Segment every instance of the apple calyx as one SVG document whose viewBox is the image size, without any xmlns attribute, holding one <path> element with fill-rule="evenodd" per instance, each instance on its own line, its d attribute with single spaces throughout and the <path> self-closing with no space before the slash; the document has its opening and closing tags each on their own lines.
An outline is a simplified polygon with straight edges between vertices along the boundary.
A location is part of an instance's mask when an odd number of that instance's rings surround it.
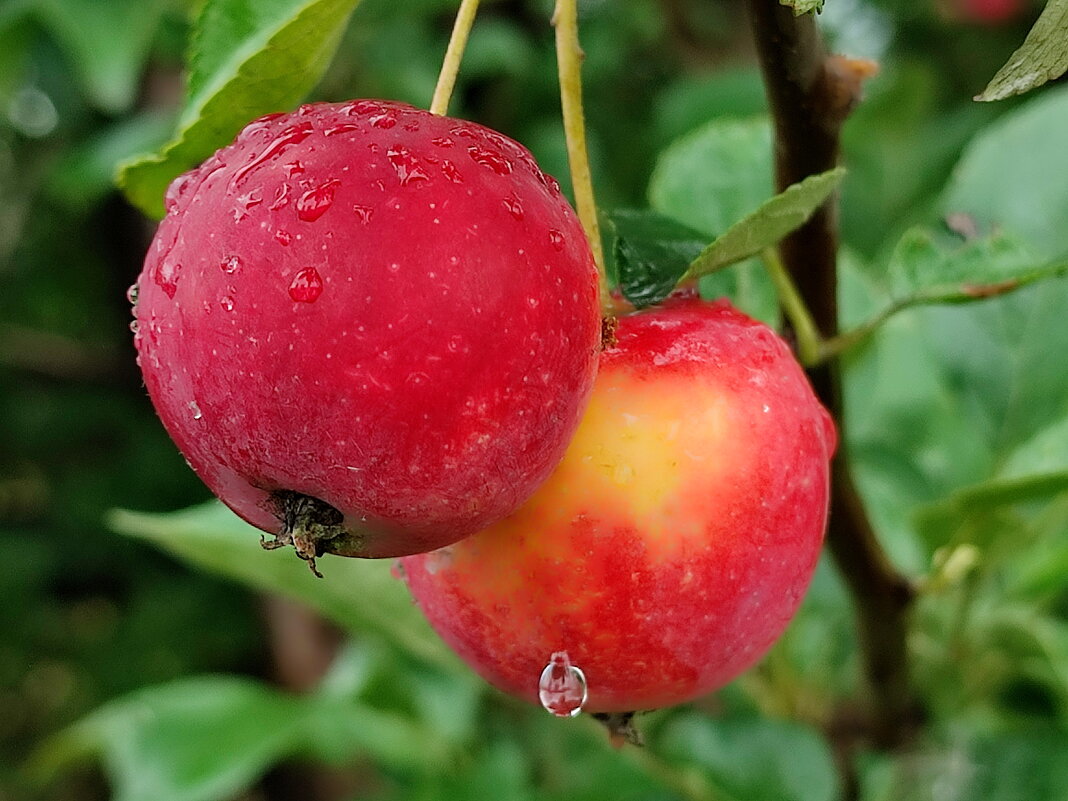
<svg viewBox="0 0 1068 801">
<path fill-rule="evenodd" d="M 282 524 L 281 531 L 270 541 L 261 535 L 261 546 L 266 550 L 273 550 L 291 545 L 298 557 L 306 562 L 314 575 L 319 578 L 324 578 L 316 566 L 316 558 L 326 553 L 342 553 L 348 551 L 359 550 L 359 536 L 352 533 L 344 525 L 344 517 L 339 510 L 322 500 L 297 492 L 285 490 L 272 493 L 278 517 Z"/>
</svg>

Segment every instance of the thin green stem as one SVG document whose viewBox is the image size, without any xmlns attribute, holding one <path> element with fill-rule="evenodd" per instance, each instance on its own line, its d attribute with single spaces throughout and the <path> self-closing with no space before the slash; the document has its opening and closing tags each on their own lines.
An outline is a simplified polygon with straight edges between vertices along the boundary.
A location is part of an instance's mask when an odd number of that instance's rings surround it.
<svg viewBox="0 0 1068 801">
<path fill-rule="evenodd" d="M 822 357 L 822 342 L 820 334 L 803 298 L 775 248 L 767 248 L 762 253 L 762 259 L 769 275 L 776 289 L 780 303 L 793 328 L 796 337 L 799 359 L 804 366 L 811 367 L 820 362 Z"/>
<path fill-rule="evenodd" d="M 578 215 L 587 236 L 599 274 L 602 310 L 611 311 L 613 304 L 610 295 L 587 150 L 585 125 L 582 100 L 581 65 L 584 55 L 579 43 L 577 0 L 557 0 L 552 22 L 555 28 L 557 58 L 561 95 L 562 113 L 570 170 Z"/>
<path fill-rule="evenodd" d="M 478 9 L 479 0 L 462 0 L 457 15 L 430 106 L 431 113 L 441 116 L 446 114 L 470 31 Z"/>
</svg>

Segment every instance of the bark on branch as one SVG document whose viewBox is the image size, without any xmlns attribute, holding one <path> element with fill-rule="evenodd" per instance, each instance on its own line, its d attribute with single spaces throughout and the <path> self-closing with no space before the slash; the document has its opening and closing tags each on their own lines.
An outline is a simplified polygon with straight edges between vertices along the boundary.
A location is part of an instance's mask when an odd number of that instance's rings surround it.
<svg viewBox="0 0 1068 801">
<path fill-rule="evenodd" d="M 809 175 L 832 169 L 838 161 L 841 126 L 859 98 L 861 81 L 872 72 L 873 64 L 827 54 L 813 14 L 797 16 L 777 0 L 746 0 L 774 125 L 776 176 L 779 192 Z M 911 730 L 917 714 L 909 681 L 906 641 L 908 612 L 913 598 L 912 584 L 896 570 L 877 540 L 851 472 L 849 457 L 843 444 L 834 460 L 832 504 L 827 543 L 855 601 L 864 670 L 869 692 L 868 727 L 870 737 L 883 747 L 900 743 Z M 802 227 L 782 243 L 781 256 L 824 338 L 837 333 L 837 275 L 838 225 L 835 200 L 831 200 Z M 808 372 L 816 390 L 842 430 L 845 421 L 838 362 L 833 360 Z"/>
</svg>

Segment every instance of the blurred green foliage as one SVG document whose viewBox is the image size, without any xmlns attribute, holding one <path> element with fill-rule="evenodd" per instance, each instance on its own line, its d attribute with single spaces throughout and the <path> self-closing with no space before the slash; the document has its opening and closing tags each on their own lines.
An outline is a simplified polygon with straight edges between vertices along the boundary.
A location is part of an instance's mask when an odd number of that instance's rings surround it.
<svg viewBox="0 0 1068 801">
<path fill-rule="evenodd" d="M 322 583 L 286 553 L 260 554 L 254 533 L 212 502 L 176 513 L 209 497 L 159 427 L 140 385 L 129 335 L 125 288 L 136 278 L 153 226 L 112 188 L 117 164 L 158 149 L 192 119 L 182 110 L 184 54 L 212 41 L 189 42 L 195 19 L 241 9 L 227 0 L 3 0 L 0 11 L 0 576 L 0 799 L 176 800 L 325 798 L 398 799 L 689 799 L 833 801 L 852 793 L 866 801 L 1060 801 L 1068 796 L 1068 392 L 1062 360 L 1068 349 L 1068 279 L 1053 279 L 983 303 L 910 309 L 890 319 L 847 355 L 845 442 L 884 546 L 923 590 L 911 624 L 910 657 L 927 716 L 915 740 L 897 753 L 846 752 L 860 688 L 851 603 L 831 564 L 821 565 L 801 613 L 765 662 L 713 697 L 640 719 L 649 747 L 614 750 L 591 720 L 559 721 L 486 688 L 430 633 L 385 564 L 324 559 Z M 828 0 L 820 21 L 837 49 L 883 62 L 845 131 L 840 308 L 845 325 L 863 324 L 910 291 L 937 284 L 950 271 L 992 279 L 1027 265 L 1050 264 L 1068 254 L 1067 87 L 1047 87 L 1026 98 L 982 106 L 971 101 L 1023 38 L 1038 8 L 1001 27 L 979 26 L 953 17 L 949 0 Z M 712 238 L 760 205 L 772 192 L 763 95 L 739 1 L 589 2 L 581 6 L 587 106 L 595 183 L 604 209 L 653 209 L 672 222 L 677 251 L 697 255 L 681 230 Z M 353 3 L 273 0 L 234 22 L 248 46 L 235 61 L 201 51 L 194 89 L 252 115 L 223 90 L 229 70 L 256 69 L 262 43 L 311 29 L 322 47 L 269 102 L 378 96 L 428 104 L 455 5 L 444 0 L 364 0 L 348 20 Z M 472 36 L 452 110 L 516 137 L 568 187 L 547 0 L 487 0 Z M 278 594 L 310 607 L 345 633 L 332 665 L 308 687 L 285 687 L 265 597 Z M 729 294 L 753 315 L 776 319 L 774 293 L 758 265 L 747 262 L 703 279 L 706 292 Z M 947 214 L 976 227 L 966 244 L 946 224 Z M 844 759 L 858 786 L 842 781 Z"/>
</svg>

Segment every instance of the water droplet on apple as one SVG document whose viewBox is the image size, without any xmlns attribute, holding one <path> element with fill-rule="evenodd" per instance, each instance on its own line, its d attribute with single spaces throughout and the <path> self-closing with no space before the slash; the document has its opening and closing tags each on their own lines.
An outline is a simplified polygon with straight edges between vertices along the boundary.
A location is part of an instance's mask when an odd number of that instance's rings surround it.
<svg viewBox="0 0 1068 801">
<path fill-rule="evenodd" d="M 557 717 L 575 717 L 580 713 L 588 697 L 587 683 L 583 670 L 571 664 L 567 651 L 559 651 L 552 654 L 539 679 L 539 699 L 543 707 Z"/>
<path fill-rule="evenodd" d="M 138 320 L 134 319 L 129 324 L 129 329 L 134 335 L 138 334 L 139 330 L 139 324 Z"/>
<path fill-rule="evenodd" d="M 402 146 L 392 146 L 387 151 L 387 157 L 398 177 L 401 185 L 405 186 L 413 182 L 426 181 L 430 178 L 419 164 L 417 159 L 411 155 L 409 148 Z"/>
<path fill-rule="evenodd" d="M 303 221 L 309 222 L 317 220 L 329 209 L 333 202 L 335 191 L 340 182 L 335 179 L 327 181 L 319 186 L 305 192 L 296 204 L 297 216 Z"/>
<path fill-rule="evenodd" d="M 202 419 L 202 413 L 198 405 L 195 401 L 191 401 L 188 405 L 190 411 L 194 420 L 198 420 Z"/>
<path fill-rule="evenodd" d="M 513 164 L 509 159 L 497 152 L 481 147 L 472 145 L 468 149 L 468 153 L 475 162 L 491 170 L 499 175 L 509 175 L 513 170 Z"/>
<path fill-rule="evenodd" d="M 232 255 L 220 261 L 220 267 L 223 272 L 227 274 L 234 274 L 240 268 L 241 264 L 240 258 L 236 255 Z"/>
<path fill-rule="evenodd" d="M 518 196 L 514 193 L 509 197 L 502 200 L 503 204 L 511 216 L 518 221 L 522 221 L 524 216 L 522 203 Z"/>
<path fill-rule="evenodd" d="M 126 298 L 131 305 L 136 308 L 139 297 L 139 285 L 136 281 L 128 287 L 126 294 Z"/>
<path fill-rule="evenodd" d="M 369 118 L 372 126 L 382 129 L 388 129 L 393 128 L 397 122 L 396 112 L 388 109 Z"/>
<path fill-rule="evenodd" d="M 292 240 L 292 235 L 288 232 L 279 228 L 275 233 L 275 238 L 282 246 L 288 246 Z"/>
<path fill-rule="evenodd" d="M 370 100 L 359 100 L 349 104 L 344 108 L 345 113 L 351 116 L 360 116 L 380 111 L 382 107 L 381 103 Z"/>
<path fill-rule="evenodd" d="M 361 205 L 353 205 L 353 211 L 362 223 L 367 223 L 371 219 L 374 210 L 370 207 Z"/>
<path fill-rule="evenodd" d="M 340 123 L 324 130 L 324 135 L 326 137 L 359 130 L 359 126 L 354 123 Z"/>
<path fill-rule="evenodd" d="M 157 266 L 153 273 L 153 279 L 158 286 L 164 291 L 168 298 L 173 299 L 176 293 L 180 273 L 182 268 L 180 263 L 164 259 Z"/>
<path fill-rule="evenodd" d="M 314 303 L 323 292 L 323 281 L 317 270 L 313 267 L 308 267 L 298 272 L 294 277 L 288 289 L 291 299 L 296 302 L 307 303 Z"/>
<path fill-rule="evenodd" d="M 282 184 L 276 192 L 273 202 L 270 204 L 269 209 L 275 211 L 285 207 L 289 203 L 290 199 L 289 195 L 290 187 L 288 184 Z"/>
<path fill-rule="evenodd" d="M 563 234 L 559 231 L 554 229 L 550 229 L 549 234 L 550 243 L 556 251 L 560 251 L 564 248 L 565 241 Z"/>
<path fill-rule="evenodd" d="M 446 148 L 454 146 L 454 140 L 448 137 L 436 137 L 431 140 L 431 143 L 438 147 Z"/>
<path fill-rule="evenodd" d="M 232 297 L 228 296 L 224 296 L 220 301 L 220 306 L 224 311 L 229 312 L 233 310 L 234 306 L 234 301 Z"/>
<path fill-rule="evenodd" d="M 177 210 L 181 200 L 196 176 L 196 171 L 190 171 L 177 176 L 169 185 L 166 191 L 164 203 L 166 212 L 169 214 Z"/>
<path fill-rule="evenodd" d="M 452 162 L 446 159 L 442 161 L 441 166 L 442 173 L 444 174 L 447 179 L 455 183 L 461 183 L 463 180 L 461 173 Z"/>
<path fill-rule="evenodd" d="M 230 184 L 231 189 L 235 188 L 246 178 L 249 173 L 268 161 L 279 156 L 285 149 L 306 139 L 314 131 L 311 122 L 301 122 L 284 130 L 244 167 L 235 172 Z"/>
</svg>

